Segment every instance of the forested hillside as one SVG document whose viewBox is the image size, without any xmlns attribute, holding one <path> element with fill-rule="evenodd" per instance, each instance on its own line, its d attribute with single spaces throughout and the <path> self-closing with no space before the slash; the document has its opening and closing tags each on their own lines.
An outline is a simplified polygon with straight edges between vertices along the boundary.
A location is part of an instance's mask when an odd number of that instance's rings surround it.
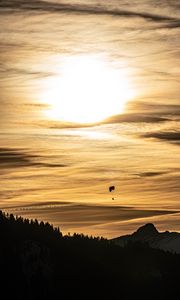
<svg viewBox="0 0 180 300">
<path fill-rule="evenodd" d="M 179 292 L 180 256 L 156 249 L 151 249 L 146 243 L 129 243 L 123 248 L 106 239 L 90 237 L 79 234 L 75 234 L 72 236 L 63 236 L 59 229 L 53 228 L 50 224 L 21 218 L 5 214 L 0 212 L 0 276 L 1 294 L 6 296 L 7 300 L 11 298 L 18 299 L 86 299 L 133 299 L 137 296 L 137 299 L 164 299 L 170 297 L 175 300 L 175 294 Z"/>
</svg>

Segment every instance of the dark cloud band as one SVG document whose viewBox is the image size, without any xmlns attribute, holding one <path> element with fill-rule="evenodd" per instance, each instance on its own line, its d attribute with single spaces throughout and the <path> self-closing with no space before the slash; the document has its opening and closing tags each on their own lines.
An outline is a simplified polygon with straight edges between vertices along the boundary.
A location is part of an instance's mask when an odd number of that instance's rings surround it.
<svg viewBox="0 0 180 300">
<path fill-rule="evenodd" d="M 6 168 L 4 169 L 10 168 L 14 168 L 14 167 L 18 168 L 25 167 L 31 167 L 29 166 L 36 167 L 44 167 L 57 168 L 66 167 L 66 165 L 64 164 L 55 164 L 42 161 L 44 160 L 44 157 L 43 157 L 36 155 L 30 154 L 24 150 L 24 151 L 18 149 L 4 148 L 0 148 L 0 159 L 1 169 Z"/>
<path fill-rule="evenodd" d="M 99 6 L 76 5 L 65 4 L 61 3 L 55 3 L 35 0 L 33 1 L 28 1 L 16 0 L 14 1 L 1 1 L 0 8 L 8 9 L 29 10 L 33 11 L 38 10 L 44 12 L 59 12 L 72 13 L 83 14 L 102 15 L 106 15 L 124 17 L 139 17 L 148 20 L 156 22 L 171 22 L 166 26 L 169 28 L 175 28 L 180 27 L 180 19 L 175 17 L 153 14 L 146 12 L 139 12 L 126 10 L 114 9 L 107 9 L 107 7 Z"/>
<path fill-rule="evenodd" d="M 166 141 L 171 142 L 173 142 L 180 145 L 180 132 L 176 131 L 177 132 L 173 131 L 175 132 L 171 131 L 173 132 L 157 132 L 147 133 L 143 135 L 143 137 L 148 138 L 153 138 Z"/>
</svg>

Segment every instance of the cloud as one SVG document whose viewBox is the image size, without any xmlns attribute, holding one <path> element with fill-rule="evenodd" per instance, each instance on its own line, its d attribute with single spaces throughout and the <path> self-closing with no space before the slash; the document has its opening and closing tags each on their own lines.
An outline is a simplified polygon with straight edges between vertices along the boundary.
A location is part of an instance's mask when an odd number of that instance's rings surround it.
<svg viewBox="0 0 180 300">
<path fill-rule="evenodd" d="M 0 73 L 1 71 L 0 79 L 2 76 L 2 79 L 6 79 L 7 74 L 11 73 L 11 76 L 16 76 L 20 75 L 25 76 L 29 76 L 31 78 L 43 78 L 53 76 L 54 74 L 50 72 L 46 72 L 36 71 L 20 68 L 11 68 L 7 66 L 2 63 L 0 63 Z"/>
<path fill-rule="evenodd" d="M 65 201 L 47 201 L 45 202 L 41 202 L 29 204 L 21 206 L 21 207 L 17 205 L 8 206 L 4 206 L 4 209 L 12 209 L 17 210 L 19 209 L 27 211 L 26 210 L 42 209 L 46 209 L 53 208 L 61 206 L 74 205 L 73 202 Z"/>
<path fill-rule="evenodd" d="M 24 150 L 22 150 L 11 148 L 0 148 L 0 159 L 1 169 L 13 168 L 30 167 L 42 167 L 59 168 L 66 167 L 66 165 L 62 164 L 51 163 L 40 161 L 46 158 L 37 155 L 31 154 Z"/>
<path fill-rule="evenodd" d="M 11 1 L 6 1 L 2 0 L 0 4 L 1 11 L 3 8 L 6 9 L 31 10 L 31 11 L 38 10 L 44 12 L 53 12 L 57 13 L 60 12 L 80 14 L 104 15 L 108 15 L 116 17 L 131 17 L 135 18 L 137 17 L 145 19 L 151 21 L 161 23 L 167 23 L 163 26 L 169 28 L 176 28 L 180 27 L 180 18 L 164 15 L 155 14 L 147 12 L 142 12 L 138 10 L 130 10 L 107 8 L 107 6 L 97 5 L 99 6 L 93 6 L 76 4 L 72 5 L 72 4 L 57 3 L 45 1 L 36 0 L 32 1 L 17 0 Z"/>
<path fill-rule="evenodd" d="M 166 114 L 173 114 L 180 115 L 180 105 L 178 104 L 164 104 L 152 102 L 148 102 L 148 100 L 147 98 L 147 102 L 141 101 L 135 101 L 129 102 L 127 107 L 129 111 L 130 110 L 137 110 L 145 112 L 152 112 L 152 111 L 159 114 L 161 113 Z"/>
<path fill-rule="evenodd" d="M 25 154 L 26 153 L 21 153 L 15 149 L 7 148 L 1 148 L 0 151 L 0 160 L 1 166 L 2 168 L 4 164 L 8 164 L 9 166 L 13 165 L 13 168 L 17 163 L 17 166 L 30 165 L 31 165 L 31 159 L 35 157 L 34 156 Z"/>
<path fill-rule="evenodd" d="M 38 127 L 53 129 L 72 129 L 91 128 L 109 124 L 136 123 L 162 123 L 170 120 L 168 119 L 170 118 L 165 118 L 165 117 L 151 114 L 133 113 L 127 113 L 125 114 L 115 115 L 108 118 L 102 121 L 94 123 L 82 124 L 70 122 L 60 121 L 46 120 L 38 121 L 37 124 Z"/>
<path fill-rule="evenodd" d="M 140 177 L 144 177 L 143 178 L 147 177 L 151 177 L 160 176 L 166 174 L 168 174 L 168 172 L 162 172 L 164 171 L 160 172 L 155 171 L 151 172 L 143 172 L 135 174 L 136 175 Z"/>
<path fill-rule="evenodd" d="M 144 134 L 143 137 L 148 138 L 153 138 L 166 141 L 180 145 L 180 132 L 176 131 L 166 131 L 168 132 L 164 131 L 165 132 L 161 131 L 163 132 L 153 132 Z"/>
<path fill-rule="evenodd" d="M 155 116 L 146 114 L 134 113 L 130 113 L 128 114 L 124 114 L 113 116 L 109 118 L 108 117 L 105 121 L 101 122 L 106 124 L 111 123 L 121 123 L 125 122 L 132 123 L 143 123 L 141 122 L 152 123 L 163 122 L 168 121 L 168 119 L 160 116 Z"/>
<path fill-rule="evenodd" d="M 139 120 L 143 119 L 144 118 L 150 121 L 154 119 L 155 122 L 162 121 L 179 121 L 180 119 L 180 105 L 178 104 L 166 104 L 151 102 L 147 100 L 147 102 L 136 101 L 130 102 L 127 106 L 127 111 L 129 111 L 129 116 L 135 114 L 133 115 L 138 117 L 139 114 Z M 135 113 L 130 113 L 133 112 Z"/>
</svg>

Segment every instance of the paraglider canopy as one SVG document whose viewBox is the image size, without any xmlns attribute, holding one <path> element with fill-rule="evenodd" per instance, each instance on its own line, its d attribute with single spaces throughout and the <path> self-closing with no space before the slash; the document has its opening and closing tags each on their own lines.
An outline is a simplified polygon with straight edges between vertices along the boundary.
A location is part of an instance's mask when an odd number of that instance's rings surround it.
<svg viewBox="0 0 180 300">
<path fill-rule="evenodd" d="M 109 188 L 109 192 L 110 192 L 114 190 L 115 190 L 115 186 L 110 186 Z"/>
</svg>

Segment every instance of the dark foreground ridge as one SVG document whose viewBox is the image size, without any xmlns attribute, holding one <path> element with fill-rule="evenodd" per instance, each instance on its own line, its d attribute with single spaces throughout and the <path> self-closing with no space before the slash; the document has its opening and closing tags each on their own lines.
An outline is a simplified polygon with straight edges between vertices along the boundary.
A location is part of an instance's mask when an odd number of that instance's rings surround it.
<svg viewBox="0 0 180 300">
<path fill-rule="evenodd" d="M 120 247 L 113 242 L 99 237 L 95 238 L 77 234 L 70 236 L 63 236 L 59 229 L 53 228 L 50 224 L 26 219 L 19 217 L 16 218 L 12 215 L 6 215 L 0 212 L 0 281 L 1 295 L 6 295 L 6 299 L 36 299 L 40 300 L 53 299 L 141 299 L 175 299 L 179 292 L 180 259 L 180 255 L 151 248 L 145 243 L 129 241 L 124 247 Z M 152 226 L 147 231 L 154 234 L 158 234 Z"/>
</svg>

